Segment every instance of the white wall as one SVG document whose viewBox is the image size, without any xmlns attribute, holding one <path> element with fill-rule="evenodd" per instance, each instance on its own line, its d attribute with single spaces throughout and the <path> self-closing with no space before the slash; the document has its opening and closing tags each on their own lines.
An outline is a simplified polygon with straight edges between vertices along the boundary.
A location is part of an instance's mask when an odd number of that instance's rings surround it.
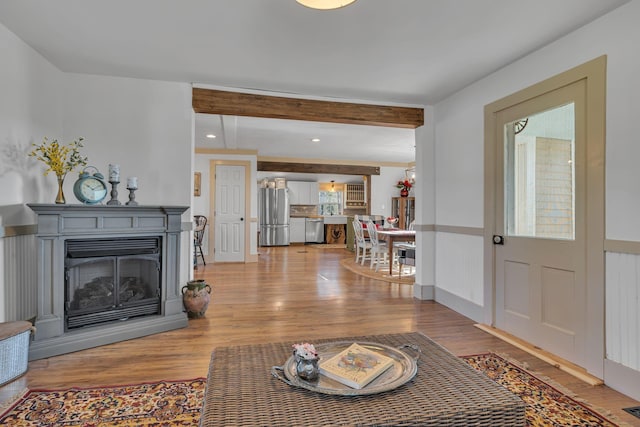
<svg viewBox="0 0 640 427">
<path fill-rule="evenodd" d="M 191 164 L 192 151 L 191 122 L 191 88 L 190 84 L 77 74 L 66 74 L 64 81 L 64 134 L 67 141 L 81 136 L 85 138 L 83 152 L 89 157 L 89 164 L 97 167 L 107 177 L 109 163 L 120 164 L 121 183 L 118 187 L 120 202 L 127 202 L 126 180 L 127 176 L 137 176 L 139 189 L 136 193 L 136 202 L 147 205 L 174 205 L 189 206 L 191 199 L 190 189 L 192 185 Z M 65 182 L 67 202 L 76 203 L 72 189 L 75 176 Z"/>
<path fill-rule="evenodd" d="M 0 24 L 0 52 L 2 52 L 2 65 L 0 71 L 0 206 L 19 205 L 29 202 L 53 202 L 55 198 L 56 176 L 51 174 L 46 178 L 42 176 L 43 169 L 33 166 L 38 163 L 35 159 L 27 157 L 33 143 L 41 143 L 44 136 L 62 138 L 62 112 L 60 106 L 64 91 L 62 87 L 63 73 L 57 69 Z M 11 222 L 28 223 L 30 218 L 21 219 L 17 217 Z"/>
<path fill-rule="evenodd" d="M 386 217 L 391 215 L 391 201 L 392 197 L 400 197 L 399 190 L 395 186 L 399 180 L 404 179 L 405 175 L 405 168 L 399 167 L 392 167 L 384 166 L 380 168 L 380 175 L 371 175 L 371 190 L 370 213 L 373 215 L 383 215 Z M 414 196 L 415 187 L 411 189 L 410 196 Z"/>
<path fill-rule="evenodd" d="M 15 255 L 10 246 L 5 249 L 6 243 L 3 226 L 28 224 L 33 223 L 35 216 L 24 204 L 30 202 L 42 202 L 55 199 L 55 177 L 44 177 L 39 169 L 35 167 L 36 161 L 32 158 L 26 157 L 33 143 L 40 143 L 44 135 L 61 136 L 62 131 L 61 114 L 58 106 L 63 92 L 61 88 L 62 73 L 0 24 L 0 52 L 2 52 L 2 65 L 0 67 L 0 322 L 7 321 L 7 310 L 12 311 L 14 304 L 5 297 L 7 293 L 5 278 L 9 270 L 13 270 Z"/>
<path fill-rule="evenodd" d="M 435 111 L 433 107 L 427 106 L 424 110 L 425 125 L 417 129 L 415 133 L 416 139 L 416 185 L 413 190 L 416 197 L 416 230 L 421 231 L 416 234 L 416 244 L 419 249 L 416 254 L 417 260 L 416 276 L 413 291 L 414 297 L 425 300 L 434 298 L 435 276 L 435 240 L 436 234 L 432 228 L 435 223 L 435 191 L 436 187 L 435 176 L 435 137 L 434 116 Z"/>
<path fill-rule="evenodd" d="M 80 136 L 85 138 L 82 154 L 88 156 L 90 164 L 99 168 L 106 177 L 109 162 L 120 163 L 122 177 L 134 175 L 139 177 L 138 202 L 145 204 L 159 204 L 190 205 L 190 194 L 183 189 L 191 187 L 191 86 L 186 83 L 175 83 L 62 73 L 0 24 L 0 44 L 3 54 L 3 64 L 0 68 L 0 194 L 0 206 L 33 202 L 54 203 L 56 186 L 54 174 L 43 177 L 44 165 L 26 156 L 33 143 L 40 143 L 45 136 L 66 143 Z M 76 176 L 73 172 L 65 181 L 65 195 L 68 203 L 76 203 L 72 189 Z M 121 183 L 119 200 L 126 201 L 126 192 Z"/>
<path fill-rule="evenodd" d="M 640 38 L 640 27 L 636 24 L 640 13 L 640 0 L 634 0 L 609 14 L 473 84 L 445 100 L 435 105 L 436 163 L 436 224 L 465 227 L 483 227 L 484 174 L 493 172 L 483 170 L 483 109 L 485 105 L 524 88 L 600 56 L 607 54 L 606 183 L 606 239 L 640 241 L 640 199 L 637 188 L 640 181 L 640 168 L 636 167 L 640 152 L 635 126 L 640 113 L 640 84 L 637 79 L 640 71 L 640 58 L 637 54 L 637 43 Z M 469 239 L 448 239 L 445 252 L 436 247 L 437 287 L 473 302 L 481 301 L 483 277 L 482 268 L 459 283 L 447 275 L 458 262 L 458 252 L 481 261 L 483 257 L 482 245 L 471 245 Z M 608 318 L 606 328 L 607 346 L 614 346 L 618 340 L 627 339 L 617 335 L 611 327 L 612 319 Z M 640 348 L 640 336 L 633 337 L 636 348 Z M 634 392 L 640 397 L 640 390 L 636 387 Z M 627 281 L 627 287 L 636 282 Z"/>
</svg>

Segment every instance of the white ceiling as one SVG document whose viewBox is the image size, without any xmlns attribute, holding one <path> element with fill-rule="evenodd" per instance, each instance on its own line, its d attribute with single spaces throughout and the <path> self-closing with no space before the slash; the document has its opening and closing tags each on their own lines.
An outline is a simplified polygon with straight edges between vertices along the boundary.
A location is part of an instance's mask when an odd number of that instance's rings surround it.
<svg viewBox="0 0 640 427">
<path fill-rule="evenodd" d="M 566 34 L 628 1 L 621 0 L 359 0 L 347 7 L 331 11 L 311 10 L 291 0 L 2 0 L 0 4 L 0 22 L 63 71 L 194 83 L 222 88 L 254 90 L 301 96 L 335 98 L 379 104 L 416 106 L 433 104 L 475 81 Z M 312 124 L 289 121 L 240 118 L 230 127 L 225 119 L 225 133 L 212 143 L 200 138 L 221 118 L 197 116 L 196 121 L 196 142 L 198 146 L 230 146 L 260 150 L 258 155 L 389 161 L 413 161 L 413 132 L 377 128 Z M 308 140 L 316 135 L 324 141 L 314 146 Z M 236 134 L 226 134 L 232 128 Z"/>
<path fill-rule="evenodd" d="M 257 149 L 261 156 L 267 156 L 301 158 L 334 159 L 373 162 L 409 162 L 415 159 L 415 131 L 411 129 L 398 129 L 374 126 L 352 125 L 247 117 L 221 117 L 216 115 L 196 114 L 196 147 L 240 149 Z M 214 140 L 207 138 L 206 134 L 210 132 L 217 136 Z M 318 142 L 311 141 L 312 138 L 319 138 Z"/>
</svg>

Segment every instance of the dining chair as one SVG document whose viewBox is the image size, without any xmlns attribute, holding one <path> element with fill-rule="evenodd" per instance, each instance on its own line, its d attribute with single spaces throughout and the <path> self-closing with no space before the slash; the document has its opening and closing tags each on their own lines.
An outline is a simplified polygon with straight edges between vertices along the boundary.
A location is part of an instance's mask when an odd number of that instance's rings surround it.
<svg viewBox="0 0 640 427">
<path fill-rule="evenodd" d="M 399 277 L 402 277 L 403 271 L 406 266 L 409 270 L 409 274 L 414 274 L 415 264 L 416 260 L 415 259 L 416 245 L 405 245 L 397 248 L 398 257 L 397 258 L 398 261 Z"/>
<path fill-rule="evenodd" d="M 415 267 L 415 254 L 416 246 L 415 242 L 397 242 L 394 246 L 394 253 L 400 254 L 400 253 L 404 254 L 403 260 L 400 260 L 400 256 L 398 256 L 399 276 L 402 276 L 403 270 L 405 266 L 409 268 L 409 274 L 413 274 Z M 415 230 L 415 220 L 410 222 L 407 230 Z M 406 253 L 410 253 L 412 257 L 406 257 Z"/>
<path fill-rule="evenodd" d="M 369 236 L 371 248 L 370 251 L 370 268 L 374 268 L 373 267 L 375 263 L 375 271 L 377 272 L 379 268 L 380 264 L 385 264 L 389 262 L 388 257 L 388 247 L 386 242 L 381 242 L 378 237 L 377 228 L 375 224 L 372 220 L 369 220 L 367 224 L 367 229 Z"/>
<path fill-rule="evenodd" d="M 202 248 L 202 244 L 206 226 L 207 224 L 207 217 L 202 215 L 194 215 L 194 267 L 197 268 L 197 263 L 198 251 L 199 255 L 202 259 L 203 264 L 206 265 L 206 264 Z"/>
<path fill-rule="evenodd" d="M 362 224 L 359 220 L 354 220 L 352 223 L 354 229 L 355 241 L 355 249 L 356 255 L 355 260 L 356 264 L 360 260 L 361 265 L 364 265 L 364 262 L 367 257 L 370 259 L 371 255 L 371 243 L 369 240 L 365 239 Z"/>
</svg>

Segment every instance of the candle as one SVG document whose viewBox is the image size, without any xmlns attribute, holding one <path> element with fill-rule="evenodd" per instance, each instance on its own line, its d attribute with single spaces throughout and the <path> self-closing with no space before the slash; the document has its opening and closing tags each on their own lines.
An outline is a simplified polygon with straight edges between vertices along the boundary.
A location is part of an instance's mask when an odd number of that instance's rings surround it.
<svg viewBox="0 0 640 427">
<path fill-rule="evenodd" d="M 138 188 L 137 179 L 139 178 L 135 177 L 128 177 L 127 182 L 127 188 L 130 189 L 136 189 Z"/>
<path fill-rule="evenodd" d="M 120 175 L 119 177 L 120 170 L 119 165 L 115 164 L 109 164 L 109 181 L 112 182 L 119 182 L 120 180 Z"/>
</svg>

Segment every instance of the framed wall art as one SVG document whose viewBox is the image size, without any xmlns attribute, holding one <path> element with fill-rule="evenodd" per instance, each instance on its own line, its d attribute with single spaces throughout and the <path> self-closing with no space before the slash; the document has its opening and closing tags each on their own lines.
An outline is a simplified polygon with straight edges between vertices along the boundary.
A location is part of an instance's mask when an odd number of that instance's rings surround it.
<svg viewBox="0 0 640 427">
<path fill-rule="evenodd" d="M 194 175 L 194 196 L 197 197 L 201 196 L 201 172 L 195 172 Z"/>
</svg>

